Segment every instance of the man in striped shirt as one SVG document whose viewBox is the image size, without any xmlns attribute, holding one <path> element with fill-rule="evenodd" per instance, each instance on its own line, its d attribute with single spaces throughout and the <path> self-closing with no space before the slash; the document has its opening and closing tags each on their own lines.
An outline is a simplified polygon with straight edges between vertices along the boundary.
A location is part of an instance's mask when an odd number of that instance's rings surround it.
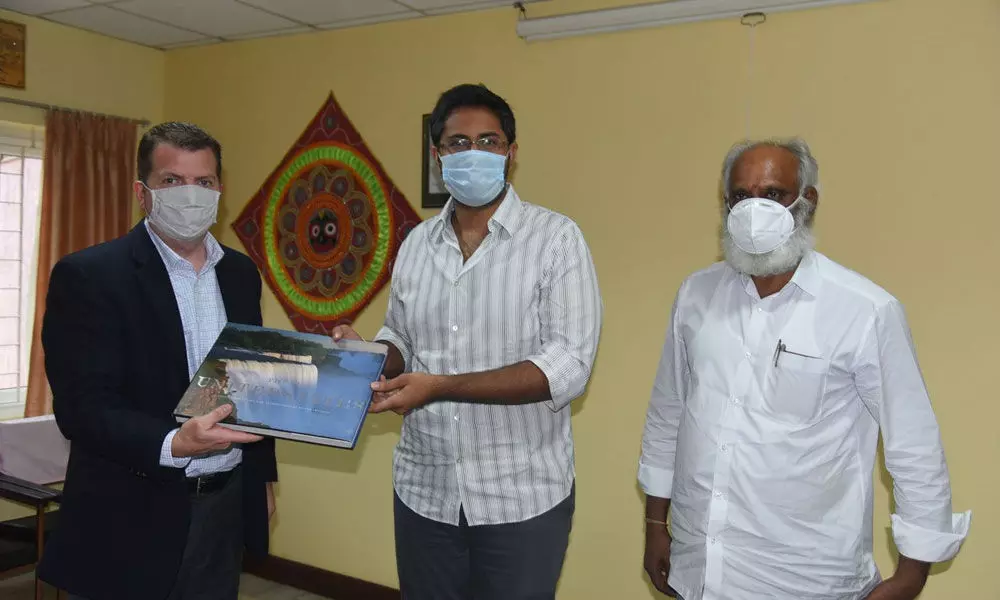
<svg viewBox="0 0 1000 600">
<path fill-rule="evenodd" d="M 375 338 L 388 346 L 387 381 L 375 384 L 374 412 L 393 410 L 405 416 L 394 460 L 396 555 L 402 594 L 406 599 L 463 600 L 470 598 L 553 599 L 567 546 L 574 506 L 574 471 L 569 402 L 585 392 L 600 333 L 602 306 L 594 266 L 582 233 L 570 218 L 521 200 L 507 180 L 517 152 L 514 116 L 507 102 L 481 85 L 456 86 L 441 96 L 429 120 L 433 151 L 451 198 L 440 214 L 419 225 L 406 237 L 395 263 L 386 322 Z M 333 338 L 359 338 L 350 328 L 339 327 Z"/>
</svg>

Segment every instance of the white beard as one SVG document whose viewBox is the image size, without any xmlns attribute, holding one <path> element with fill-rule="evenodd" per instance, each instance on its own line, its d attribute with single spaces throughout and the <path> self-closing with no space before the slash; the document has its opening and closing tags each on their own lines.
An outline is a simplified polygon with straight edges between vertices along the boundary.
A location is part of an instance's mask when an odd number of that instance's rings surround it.
<svg viewBox="0 0 1000 600">
<path fill-rule="evenodd" d="M 789 239 L 775 250 L 761 254 L 753 254 L 740 249 L 733 241 L 728 228 L 728 218 L 729 210 L 724 202 L 723 207 L 721 234 L 721 242 L 725 260 L 729 265 L 739 272 L 751 276 L 771 276 L 789 272 L 795 269 L 804 256 L 815 247 L 815 241 L 812 231 L 812 217 L 816 206 L 803 196 L 792 211 L 795 225 L 795 230 Z"/>
</svg>

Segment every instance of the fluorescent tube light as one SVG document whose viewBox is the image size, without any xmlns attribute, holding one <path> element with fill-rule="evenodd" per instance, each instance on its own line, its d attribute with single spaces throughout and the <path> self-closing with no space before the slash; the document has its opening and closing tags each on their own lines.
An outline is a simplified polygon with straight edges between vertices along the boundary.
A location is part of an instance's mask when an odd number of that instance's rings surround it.
<svg viewBox="0 0 1000 600">
<path fill-rule="evenodd" d="M 836 5 L 869 2 L 874 0 L 675 0 L 670 1 L 536 18 L 522 19 L 517 24 L 517 35 L 528 41 L 552 39 L 583 35 L 627 30 L 701 21 L 739 17 L 752 12 L 762 12 L 766 14 Z"/>
</svg>

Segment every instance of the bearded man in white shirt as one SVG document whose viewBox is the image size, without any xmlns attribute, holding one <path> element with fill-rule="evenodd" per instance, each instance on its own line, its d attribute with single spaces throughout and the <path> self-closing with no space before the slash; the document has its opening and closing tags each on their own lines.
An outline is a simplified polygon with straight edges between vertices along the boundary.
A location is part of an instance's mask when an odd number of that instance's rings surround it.
<svg viewBox="0 0 1000 600">
<path fill-rule="evenodd" d="M 923 590 L 930 564 L 955 557 L 968 531 L 972 513 L 953 514 L 949 477 L 938 428 L 900 302 L 875 284 L 815 251 L 811 228 L 818 197 L 818 165 L 803 140 L 740 143 L 724 160 L 722 239 L 725 261 L 689 276 L 677 293 L 648 411 L 638 477 L 647 496 L 645 568 L 657 590 L 689 600 L 912 600 Z M 900 562 L 894 575 L 883 581 L 872 557 L 873 475 L 879 431 L 884 441 L 886 465 L 893 478 L 896 512 L 890 519 Z"/>
</svg>

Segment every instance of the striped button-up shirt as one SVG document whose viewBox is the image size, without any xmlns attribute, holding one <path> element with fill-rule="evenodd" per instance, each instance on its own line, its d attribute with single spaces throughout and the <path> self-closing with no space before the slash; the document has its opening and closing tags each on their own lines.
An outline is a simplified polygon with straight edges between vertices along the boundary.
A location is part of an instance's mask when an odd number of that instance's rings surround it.
<svg viewBox="0 0 1000 600">
<path fill-rule="evenodd" d="M 227 315 L 215 271 L 215 267 L 225 254 L 216 239 L 209 232 L 205 238 L 207 259 L 201 270 L 196 272 L 192 264 L 172 250 L 150 227 L 147 220 L 146 228 L 165 266 L 172 286 L 182 322 L 188 367 L 189 379 L 193 377 L 218 337 L 227 322 Z M 188 477 L 195 477 L 209 473 L 229 471 L 241 463 L 242 451 L 238 446 L 225 452 L 212 454 L 196 458 L 174 458 L 171 451 L 172 441 L 176 433 L 176 428 L 166 436 L 161 448 L 160 465 L 184 469 Z"/>
<path fill-rule="evenodd" d="M 523 201 L 510 189 L 488 224 L 488 233 L 476 252 L 465 263 L 451 221 L 454 199 L 439 214 L 416 227 L 405 240 L 395 262 L 387 320 L 375 339 L 392 343 L 401 353 L 408 371 L 436 374 L 463 374 L 492 370 L 531 360 L 548 378 L 551 401 L 516 405 L 434 401 L 406 415 L 394 458 L 394 487 L 407 507 L 428 519 L 458 525 L 462 509 L 470 525 L 499 524 L 524 521 L 550 510 L 569 495 L 575 477 L 569 403 L 586 390 L 600 334 L 602 307 L 594 266 L 583 235 L 572 219 Z"/>
</svg>

